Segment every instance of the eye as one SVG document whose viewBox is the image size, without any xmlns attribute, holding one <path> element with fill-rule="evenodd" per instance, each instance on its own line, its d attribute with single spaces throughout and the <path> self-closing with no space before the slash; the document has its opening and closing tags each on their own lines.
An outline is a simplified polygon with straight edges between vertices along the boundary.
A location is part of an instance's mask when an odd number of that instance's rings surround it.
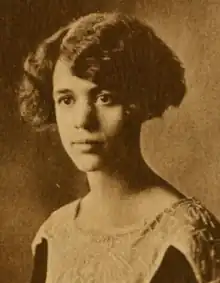
<svg viewBox="0 0 220 283">
<path fill-rule="evenodd" d="M 58 104 L 63 104 L 67 106 L 68 106 L 72 105 L 75 101 L 72 95 L 67 95 L 60 97 L 58 100 Z"/>
<path fill-rule="evenodd" d="M 115 101 L 113 100 L 115 100 L 113 95 L 109 92 L 105 91 L 102 91 L 98 96 L 97 94 L 96 102 L 97 104 L 102 105 L 110 105 L 115 103 Z"/>
</svg>

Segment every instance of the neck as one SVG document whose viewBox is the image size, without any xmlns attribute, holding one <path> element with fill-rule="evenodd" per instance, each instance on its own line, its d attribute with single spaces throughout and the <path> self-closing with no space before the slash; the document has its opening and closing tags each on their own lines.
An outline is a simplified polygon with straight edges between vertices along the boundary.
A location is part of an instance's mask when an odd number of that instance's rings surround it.
<svg viewBox="0 0 220 283">
<path fill-rule="evenodd" d="M 159 179 L 153 172 L 146 164 L 143 159 L 140 153 L 135 155 L 135 158 L 132 158 L 129 152 L 129 160 L 121 161 L 112 165 L 112 166 L 99 171 L 89 172 L 88 171 L 87 176 L 90 188 L 90 197 L 98 201 L 102 201 L 102 203 L 115 203 L 120 200 L 129 198 L 139 193 L 145 189 L 154 186 Z"/>
</svg>

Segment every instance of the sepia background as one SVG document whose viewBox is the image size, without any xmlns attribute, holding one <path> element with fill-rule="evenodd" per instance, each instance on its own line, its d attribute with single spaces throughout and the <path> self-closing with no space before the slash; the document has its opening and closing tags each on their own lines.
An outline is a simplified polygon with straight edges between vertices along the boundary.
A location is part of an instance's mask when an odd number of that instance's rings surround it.
<svg viewBox="0 0 220 283">
<path fill-rule="evenodd" d="M 25 56 L 37 43 L 73 18 L 90 12 L 118 10 L 136 14 L 153 25 L 156 31 L 176 52 L 186 67 L 186 78 L 188 86 L 187 94 L 180 109 L 171 109 L 165 113 L 163 119 L 156 119 L 145 124 L 142 135 L 142 148 L 145 159 L 157 172 L 186 194 L 195 196 L 199 199 L 220 219 L 219 199 L 220 165 L 219 157 L 220 149 L 220 85 L 219 81 L 220 73 L 220 45 L 219 41 L 220 27 L 220 5 L 218 0 L 190 0 L 186 1 L 176 0 L 123 0 L 53 0 L 0 0 L 0 195 L 1 199 L 0 210 L 0 274 L 1 282 L 8 283 L 23 283 L 29 281 L 32 265 L 30 246 L 33 237 L 42 222 L 49 214 L 53 210 L 87 192 L 85 176 L 75 169 L 61 148 L 59 138 L 56 132 L 35 133 L 20 121 L 17 108 L 16 96 L 14 90 L 21 75 L 21 65 Z"/>
</svg>

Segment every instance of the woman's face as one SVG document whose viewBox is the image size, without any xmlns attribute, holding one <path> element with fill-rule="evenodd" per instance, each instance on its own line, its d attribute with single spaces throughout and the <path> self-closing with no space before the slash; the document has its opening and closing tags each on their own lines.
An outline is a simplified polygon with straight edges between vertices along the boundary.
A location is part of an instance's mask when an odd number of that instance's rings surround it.
<svg viewBox="0 0 220 283">
<path fill-rule="evenodd" d="M 64 61 L 58 60 L 55 67 L 53 77 L 53 95 L 55 103 L 55 111 L 58 128 L 62 143 L 66 151 L 72 160 L 79 169 L 86 172 L 100 170 L 104 167 L 108 167 L 116 160 L 122 158 L 125 154 L 126 144 L 128 140 L 128 130 L 125 124 L 126 119 L 125 110 L 125 105 L 123 102 L 122 95 L 113 93 L 107 90 L 102 89 L 97 85 L 90 81 L 82 79 L 73 75 L 69 66 Z"/>
</svg>

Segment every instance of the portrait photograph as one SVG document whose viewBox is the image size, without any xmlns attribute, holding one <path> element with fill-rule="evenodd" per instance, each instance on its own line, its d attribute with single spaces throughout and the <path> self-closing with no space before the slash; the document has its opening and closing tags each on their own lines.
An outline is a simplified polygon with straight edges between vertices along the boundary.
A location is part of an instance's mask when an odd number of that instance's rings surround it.
<svg viewBox="0 0 220 283">
<path fill-rule="evenodd" d="M 177 1 L 171 0 L 112 0 L 64 0 L 60 1 L 44 0 L 1 0 L 0 5 L 0 191 L 1 198 L 0 213 L 0 282 L 8 283 L 220 283 L 220 160 L 220 85 L 219 81 L 220 47 L 220 2 L 212 0 Z"/>
</svg>

